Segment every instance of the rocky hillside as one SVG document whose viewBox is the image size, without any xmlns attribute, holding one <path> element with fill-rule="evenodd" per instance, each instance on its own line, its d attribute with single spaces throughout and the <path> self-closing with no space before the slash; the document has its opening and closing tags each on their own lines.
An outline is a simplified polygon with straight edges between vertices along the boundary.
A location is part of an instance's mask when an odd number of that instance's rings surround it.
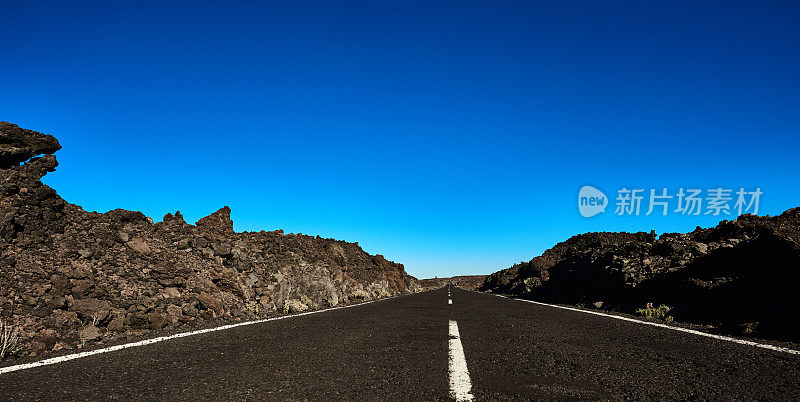
<svg viewBox="0 0 800 402">
<path fill-rule="evenodd" d="M 796 288 L 800 280 L 800 208 L 795 208 L 775 217 L 744 215 L 733 221 L 724 221 L 714 228 L 697 230 L 685 234 L 671 233 L 658 236 L 646 233 L 590 233 L 576 236 L 555 246 L 532 260 L 495 273 L 488 277 L 481 290 L 515 295 L 546 302 L 582 305 L 631 313 L 650 303 L 672 307 L 668 314 L 676 320 L 710 326 L 722 332 L 744 335 L 748 334 L 800 341 L 800 291 Z"/>
<path fill-rule="evenodd" d="M 168 214 L 157 224 L 141 213 L 119 209 L 104 213 L 89 212 L 66 202 L 39 179 L 59 165 L 52 154 L 61 148 L 56 138 L 2 122 L 0 128 L 0 305 L 3 321 L 21 328 L 18 356 L 32 356 L 55 350 L 79 348 L 93 344 L 144 336 L 149 332 L 210 325 L 217 322 L 243 320 L 411 292 L 418 288 L 418 281 L 405 273 L 403 265 L 364 252 L 357 244 L 303 235 L 285 234 L 281 231 L 235 233 L 227 206 L 191 225 L 185 222 L 180 213 Z"/>
<path fill-rule="evenodd" d="M 440 288 L 450 283 L 451 283 L 464 289 L 475 290 L 481 287 L 487 276 L 485 275 L 465 275 L 463 276 L 457 276 L 446 278 L 440 278 L 438 277 L 434 278 L 422 279 L 419 281 L 421 286 L 426 289 L 433 289 Z"/>
</svg>

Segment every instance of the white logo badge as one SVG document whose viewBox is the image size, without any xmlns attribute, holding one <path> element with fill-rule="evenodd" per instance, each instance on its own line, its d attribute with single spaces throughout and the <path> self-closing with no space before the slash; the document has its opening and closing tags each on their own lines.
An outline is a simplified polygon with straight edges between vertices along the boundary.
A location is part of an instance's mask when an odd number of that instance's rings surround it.
<svg viewBox="0 0 800 402">
<path fill-rule="evenodd" d="M 588 185 L 582 187 L 579 192 L 578 199 L 578 208 L 581 215 L 588 218 L 604 212 L 608 204 L 608 199 L 604 193 L 598 189 Z"/>
</svg>

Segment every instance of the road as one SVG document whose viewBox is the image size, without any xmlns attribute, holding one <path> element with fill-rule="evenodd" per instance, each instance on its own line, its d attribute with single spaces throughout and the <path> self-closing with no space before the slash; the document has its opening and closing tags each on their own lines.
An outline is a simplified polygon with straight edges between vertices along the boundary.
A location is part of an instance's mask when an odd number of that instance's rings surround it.
<svg viewBox="0 0 800 402">
<path fill-rule="evenodd" d="M 445 288 L 337 310 L 238 327 L 100 354 L 56 364 L 0 374 L 0 400 L 94 400 L 98 399 L 147 400 L 199 399 L 210 400 L 449 400 L 452 396 L 485 400 L 552 399 L 800 399 L 800 356 L 589 314 L 533 304 L 454 288 Z"/>
</svg>

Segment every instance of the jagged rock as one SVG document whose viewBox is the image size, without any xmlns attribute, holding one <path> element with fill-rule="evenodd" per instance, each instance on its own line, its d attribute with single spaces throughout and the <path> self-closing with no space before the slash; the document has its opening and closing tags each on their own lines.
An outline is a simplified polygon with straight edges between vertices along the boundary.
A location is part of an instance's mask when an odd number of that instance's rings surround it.
<svg viewBox="0 0 800 402">
<path fill-rule="evenodd" d="M 88 298 L 86 299 L 79 299 L 74 301 L 71 307 L 71 310 L 77 313 L 79 317 L 85 320 L 95 320 L 99 322 L 105 320 L 110 313 L 112 308 L 110 303 L 104 300 L 100 300 L 93 298 Z"/>
<path fill-rule="evenodd" d="M 224 233 L 229 233 L 233 232 L 233 222 L 230 217 L 231 209 L 227 206 L 224 207 L 213 213 L 203 218 L 196 222 L 197 227 Z"/>
<path fill-rule="evenodd" d="M 158 311 L 154 311 L 147 314 L 147 319 L 151 329 L 159 329 L 163 328 L 169 324 L 167 317 L 162 313 Z"/>
<path fill-rule="evenodd" d="M 181 211 L 177 211 L 174 215 L 170 213 L 167 213 L 163 218 L 163 222 L 169 224 L 186 224 L 186 223 L 183 216 L 180 212 Z"/>
<path fill-rule="evenodd" d="M 698 253 L 702 254 L 706 254 L 708 250 L 708 246 L 706 244 L 698 242 L 694 242 L 693 244 Z"/>
<path fill-rule="evenodd" d="M 0 122 L 0 169 L 6 169 L 16 165 L 38 155 L 47 154 L 52 154 L 61 149 L 61 146 L 55 137 L 30 130 L 23 129 L 14 124 L 6 122 Z"/>
<path fill-rule="evenodd" d="M 587 304 L 597 300 L 604 300 L 602 307 L 633 313 L 647 303 L 664 304 L 672 307 L 670 314 L 677 320 L 715 326 L 720 330 L 740 334 L 752 334 L 800 341 L 800 296 L 795 287 L 800 280 L 800 208 L 793 208 L 776 217 L 740 216 L 734 221 L 724 221 L 710 230 L 699 228 L 688 234 L 667 233 L 656 239 L 649 233 L 589 233 L 576 236 L 556 245 L 536 258 L 490 275 L 482 285 L 481 290 L 517 295 L 551 303 Z"/>
<path fill-rule="evenodd" d="M 182 312 L 182 308 L 179 306 L 173 305 L 169 305 L 166 307 L 166 311 L 170 321 L 174 324 L 178 322 L 180 318 L 183 314 Z"/>
<path fill-rule="evenodd" d="M 124 316 L 120 315 L 115 315 L 114 317 L 109 323 L 107 327 L 108 331 L 115 331 L 120 332 L 125 330 L 125 323 Z"/>
<path fill-rule="evenodd" d="M 102 338 L 102 335 L 99 329 L 93 325 L 89 325 L 79 330 L 79 337 L 81 342 L 84 343 L 90 341 L 96 340 Z"/>
<path fill-rule="evenodd" d="M 136 238 L 125 243 L 130 249 L 138 253 L 147 254 L 151 252 L 150 248 L 145 240 L 138 238 Z"/>
<path fill-rule="evenodd" d="M 29 356 L 53 349 L 76 348 L 86 341 L 103 342 L 131 335 L 144 335 L 153 330 L 226 321 L 246 320 L 281 312 L 289 299 L 288 310 L 335 305 L 347 299 L 351 289 L 369 289 L 372 295 L 394 295 L 418 289 L 417 279 L 407 275 L 402 265 L 365 253 L 357 244 L 296 234 L 284 234 L 282 230 L 235 233 L 228 206 L 200 220 L 196 226 L 187 224 L 180 212 L 165 215 L 163 222 L 156 223 L 140 212 L 117 209 L 104 213 L 88 212 L 61 199 L 55 191 L 41 182 L 41 177 L 59 166 L 54 155 L 47 155 L 60 147 L 54 138 L 5 123 L 0 126 L 0 293 L 0 312 L 22 323 L 26 336 L 21 355 Z"/>
<path fill-rule="evenodd" d="M 126 315 L 124 323 L 125 326 L 133 329 L 137 329 L 148 328 L 149 324 L 149 318 L 146 314 L 136 313 L 130 313 Z"/>
<path fill-rule="evenodd" d="M 48 327 L 62 331 L 62 333 L 81 324 L 81 321 L 75 312 L 69 312 L 62 310 L 54 310 L 52 314 L 44 320 L 44 325 Z"/>
<path fill-rule="evenodd" d="M 209 294 L 205 292 L 201 292 L 198 298 L 201 304 L 201 309 L 208 309 L 213 310 L 218 313 L 223 312 L 224 308 L 224 303 L 220 299 Z"/>
<path fill-rule="evenodd" d="M 162 295 L 166 298 L 179 299 L 181 295 L 179 290 L 173 287 L 170 287 L 163 290 Z"/>
</svg>

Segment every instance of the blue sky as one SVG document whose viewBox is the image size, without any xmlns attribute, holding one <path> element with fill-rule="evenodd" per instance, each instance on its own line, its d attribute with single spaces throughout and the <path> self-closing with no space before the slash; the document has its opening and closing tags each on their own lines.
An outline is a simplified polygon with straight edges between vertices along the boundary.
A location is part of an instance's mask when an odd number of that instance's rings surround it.
<svg viewBox="0 0 800 402">
<path fill-rule="evenodd" d="M 578 188 L 592 184 L 613 198 L 618 188 L 761 188 L 760 214 L 777 214 L 800 203 L 797 174 L 800 158 L 800 4 L 795 2 L 747 2 L 437 1 L 155 2 L 4 2 L 0 27 L 0 119 L 58 136 L 64 148 L 56 154 L 62 166 L 44 179 L 68 201 L 101 213 L 117 207 L 141 211 L 159 221 L 165 213 L 180 210 L 190 222 L 229 204 L 237 230 L 277 229 L 359 242 L 366 250 L 405 264 L 408 272 L 418 277 L 489 273 L 535 256 L 568 236 L 589 231 L 684 231 L 715 225 L 723 216 L 615 216 L 612 209 L 588 220 L 577 213 Z"/>
</svg>

